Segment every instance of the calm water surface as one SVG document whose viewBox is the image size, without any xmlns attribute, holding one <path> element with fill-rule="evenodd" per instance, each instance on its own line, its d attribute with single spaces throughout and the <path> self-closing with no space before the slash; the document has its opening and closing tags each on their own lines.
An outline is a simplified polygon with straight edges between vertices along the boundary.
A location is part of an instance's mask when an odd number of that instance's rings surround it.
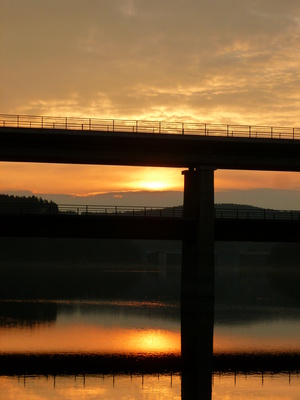
<svg viewBox="0 0 300 400">
<path fill-rule="evenodd" d="M 8 297 L 6 292 L 0 302 L 0 399 L 184 399 L 288 399 L 299 399 L 300 381 L 298 374 L 300 355 L 300 305 L 298 291 L 294 291 L 295 281 L 299 284 L 299 275 L 296 269 L 282 275 L 278 272 L 247 267 L 247 274 L 243 268 L 218 266 L 216 270 L 216 297 L 214 307 L 213 340 L 210 327 L 213 313 L 211 305 L 193 303 L 188 317 L 181 314 L 180 293 L 180 275 L 177 268 L 148 270 L 130 267 L 121 271 L 115 268 L 102 270 L 99 282 L 99 291 L 92 287 L 89 279 L 85 282 L 82 276 L 78 283 L 78 296 L 72 280 L 72 290 L 66 286 L 65 297 L 54 288 L 51 296 L 35 297 L 29 283 L 23 283 L 30 288 L 19 297 L 12 286 Z M 209 347 L 212 340 L 214 349 L 213 368 L 209 369 Z M 103 288 L 115 281 L 116 285 L 110 296 Z M 8 279 L 7 272 L 1 270 L 4 281 Z M 86 292 L 79 290 L 80 286 L 86 286 Z M 130 293 L 123 285 L 130 285 Z M 17 268 L 11 275 L 19 273 Z M 195 349 L 191 355 L 188 349 Z"/>
</svg>

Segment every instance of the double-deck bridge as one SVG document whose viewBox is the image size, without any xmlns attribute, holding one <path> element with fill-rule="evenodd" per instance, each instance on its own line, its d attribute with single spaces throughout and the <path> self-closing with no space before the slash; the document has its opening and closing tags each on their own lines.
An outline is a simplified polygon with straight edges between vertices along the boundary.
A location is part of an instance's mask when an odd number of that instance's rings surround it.
<svg viewBox="0 0 300 400">
<path fill-rule="evenodd" d="M 157 238 L 175 238 L 182 239 L 182 292 L 190 295 L 213 296 L 214 241 L 223 239 L 232 240 L 264 240 L 285 241 L 298 240 L 298 222 L 261 219 L 215 219 L 214 200 L 214 170 L 219 169 L 278 171 L 300 171 L 300 128 L 165 122 L 112 120 L 104 119 L 12 115 L 0 115 L 0 161 L 81 164 L 93 164 L 168 167 L 184 169 L 184 198 L 183 215 L 181 219 L 169 218 L 121 217 L 117 219 L 87 215 L 79 217 L 75 215 L 48 215 L 46 224 L 45 216 L 19 215 L 1 215 L 1 226 L 5 226 L 5 232 L 20 232 L 20 226 L 24 226 L 24 231 L 31 231 L 38 235 L 56 235 L 67 234 L 73 237 L 76 230 L 83 236 Z"/>
<path fill-rule="evenodd" d="M 178 216 L 178 209 L 160 210 L 137 209 L 129 210 L 108 208 L 93 210 L 89 207 L 67 210 L 59 207 L 43 213 L 4 210 L 0 215 L 0 236 L 43 236 L 145 238 L 154 239 L 182 239 L 181 308 L 181 354 L 183 370 L 182 381 L 182 398 L 197 398 L 200 392 L 203 398 L 211 399 L 211 381 L 213 340 L 214 240 L 299 241 L 299 212 L 232 210 L 214 209 L 214 169 L 233 169 L 275 171 L 300 171 L 300 128 L 206 124 L 108 120 L 85 118 L 59 118 L 40 116 L 0 115 L 0 161 L 13 162 L 33 162 L 77 164 L 95 164 L 170 167 L 184 169 L 184 205 Z"/>
</svg>

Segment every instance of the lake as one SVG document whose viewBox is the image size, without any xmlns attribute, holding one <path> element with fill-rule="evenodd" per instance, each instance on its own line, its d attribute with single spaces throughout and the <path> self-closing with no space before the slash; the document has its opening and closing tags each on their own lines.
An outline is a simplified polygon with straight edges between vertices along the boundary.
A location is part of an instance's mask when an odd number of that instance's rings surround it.
<svg viewBox="0 0 300 400">
<path fill-rule="evenodd" d="M 0 337 L 0 398 L 7 399 L 172 399 L 299 399 L 300 379 L 298 375 L 300 364 L 300 298 L 299 293 L 300 275 L 297 267 L 281 265 L 275 266 L 221 263 L 216 265 L 215 300 L 180 299 L 180 267 L 176 265 L 99 265 L 43 264 L 39 265 L 7 264 L 1 266 Z"/>
</svg>

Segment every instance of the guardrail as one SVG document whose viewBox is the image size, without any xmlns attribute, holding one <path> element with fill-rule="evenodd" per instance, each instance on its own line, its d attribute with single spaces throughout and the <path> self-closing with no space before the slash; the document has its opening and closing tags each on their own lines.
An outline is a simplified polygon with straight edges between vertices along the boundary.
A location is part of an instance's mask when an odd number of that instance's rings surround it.
<svg viewBox="0 0 300 400">
<path fill-rule="evenodd" d="M 52 203 L 44 204 L 16 204 L 2 203 L 0 206 L 0 214 L 28 214 L 51 215 L 62 214 L 60 215 L 97 216 L 101 217 L 105 216 L 126 217 L 146 217 L 169 218 L 183 218 L 183 206 L 160 208 L 162 207 L 138 206 L 123 206 L 101 205 L 81 205 L 59 204 Z M 256 220 L 281 220 L 300 221 L 300 210 L 295 210 L 284 211 L 278 210 L 260 209 L 223 207 L 215 207 L 215 219 Z"/>
<path fill-rule="evenodd" d="M 162 208 L 158 207 L 130 206 L 122 206 L 100 205 L 87 205 L 83 206 L 71 205 L 58 205 L 59 213 L 70 214 L 84 215 L 105 216 L 133 217 L 157 217 L 161 218 L 164 217 L 175 218 L 182 217 L 182 209 L 175 207 Z"/>
<path fill-rule="evenodd" d="M 43 129 L 77 130 L 88 131 L 127 132 L 161 134 L 175 134 L 188 135 L 211 136 L 234 137 L 260 138 L 279 139 L 300 139 L 300 128 L 288 127 L 238 125 L 234 124 L 214 124 L 186 122 L 175 122 L 157 121 L 135 120 L 109 119 L 89 118 L 61 117 L 26 115 L 18 115 L 0 114 L 0 127 L 32 128 Z"/>
<path fill-rule="evenodd" d="M 81 205 L 59 204 L 52 203 L 44 204 L 14 204 L 4 203 L 0 205 L 0 214 L 28 214 L 51 215 L 59 214 L 64 215 L 70 215 L 87 216 L 85 215 L 96 216 L 137 217 L 142 217 L 175 218 L 182 217 L 182 208 L 176 207 L 170 207 L 166 208 L 156 207 L 132 206 L 93 205 Z"/>
<path fill-rule="evenodd" d="M 227 219 L 250 220 L 281 220 L 300 221 L 300 211 L 296 210 L 273 210 L 265 209 L 233 208 L 229 208 L 223 207 L 225 208 L 215 208 L 215 218 L 220 219 Z"/>
</svg>

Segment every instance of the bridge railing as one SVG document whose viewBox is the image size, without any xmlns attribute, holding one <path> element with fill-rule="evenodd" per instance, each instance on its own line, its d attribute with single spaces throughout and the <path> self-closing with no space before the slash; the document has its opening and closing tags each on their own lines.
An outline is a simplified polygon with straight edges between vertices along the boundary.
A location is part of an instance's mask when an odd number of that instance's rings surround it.
<svg viewBox="0 0 300 400">
<path fill-rule="evenodd" d="M 175 218 L 182 217 L 182 210 L 176 207 L 160 208 L 162 207 L 127 206 L 98 205 L 66 205 L 58 205 L 59 213 L 70 214 L 84 215 L 105 216 L 133 217 L 142 217 Z"/>
<path fill-rule="evenodd" d="M 170 207 L 166 208 L 156 207 L 132 206 L 93 205 L 84 205 L 62 204 L 48 203 L 50 204 L 16 204 L 2 203 L 0 206 L 0 214 L 28 214 L 51 215 L 55 215 L 59 214 L 63 215 L 96 216 L 139 217 L 177 218 L 182 217 L 182 208 L 176 207 Z"/>
<path fill-rule="evenodd" d="M 162 207 L 138 206 L 124 206 L 102 205 L 85 205 L 63 204 L 50 203 L 46 204 L 22 204 L 0 203 L 0 214 L 28 214 L 51 215 L 59 214 L 63 215 L 94 216 L 139 217 L 177 218 L 183 218 L 183 206 L 160 208 Z M 254 208 L 215 207 L 215 219 L 255 220 L 281 220 L 300 221 L 300 210 L 274 210 Z"/>
<path fill-rule="evenodd" d="M 0 114 L 0 127 L 32 128 L 43 129 L 77 130 L 88 131 L 126 132 L 141 133 L 164 134 L 197 135 L 202 136 L 240 137 L 251 138 L 286 139 L 300 139 L 300 128 L 286 127 L 260 126 L 225 124 L 213 124 L 190 122 L 177 122 L 157 121 L 135 120 L 110 119 L 88 118 L 43 116 L 27 115 L 18 115 Z"/>
<path fill-rule="evenodd" d="M 282 210 L 284 211 L 279 210 L 259 209 L 237 208 L 229 208 L 223 207 L 225 208 L 215 208 L 215 218 L 220 219 L 227 219 L 250 220 L 281 220 L 300 221 L 300 211 L 296 210 Z"/>
</svg>

